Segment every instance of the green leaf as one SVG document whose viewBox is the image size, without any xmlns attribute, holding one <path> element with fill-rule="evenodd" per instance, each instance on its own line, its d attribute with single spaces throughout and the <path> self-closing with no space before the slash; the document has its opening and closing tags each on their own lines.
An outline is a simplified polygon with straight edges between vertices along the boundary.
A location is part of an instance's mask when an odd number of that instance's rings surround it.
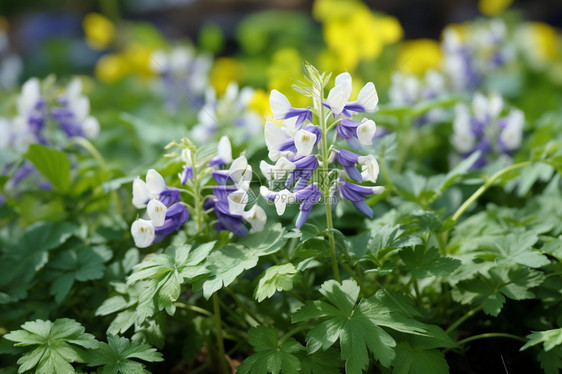
<svg viewBox="0 0 562 374">
<path fill-rule="evenodd" d="M 338 352 L 336 348 L 331 348 L 325 351 L 318 351 L 309 355 L 306 351 L 300 351 L 295 354 L 300 359 L 301 368 L 300 373 L 305 374 L 337 374 L 341 372 L 340 368 L 343 362 L 338 357 Z"/>
<path fill-rule="evenodd" d="M 75 280 L 82 282 L 90 280 L 100 279 L 103 277 L 105 268 L 104 263 L 104 259 L 95 251 L 91 248 L 86 248 L 81 250 L 69 250 L 62 253 L 53 261 L 52 268 L 56 271 L 57 275 L 54 281 L 51 285 L 50 291 L 55 297 L 56 302 L 59 303 L 64 299 L 70 290 Z"/>
<path fill-rule="evenodd" d="M 136 341 L 131 341 L 127 338 L 112 335 L 108 335 L 108 343 L 100 343 L 99 348 L 91 352 L 88 362 L 88 366 L 103 366 L 103 373 L 121 373 L 125 374 L 132 373 L 143 373 L 145 365 L 131 359 L 136 359 L 151 362 L 158 362 L 163 361 L 162 355 L 149 345 Z"/>
<path fill-rule="evenodd" d="M 408 342 L 403 342 L 396 345 L 396 356 L 393 362 L 393 374 L 445 374 L 449 373 L 448 365 L 444 355 L 441 351 L 435 349 L 427 350 L 417 348 L 412 346 Z"/>
<path fill-rule="evenodd" d="M 503 236 L 495 237 L 493 242 L 486 249 L 498 256 L 495 262 L 511 264 L 519 264 L 535 268 L 541 267 L 550 263 L 547 257 L 532 247 L 537 242 L 538 238 L 537 234 L 532 231 L 525 231 L 527 232 L 512 233 Z"/>
<path fill-rule="evenodd" d="M 259 281 L 255 291 L 254 298 L 259 302 L 263 301 L 266 298 L 273 296 L 276 291 L 290 291 L 293 287 L 293 280 L 298 273 L 294 265 L 290 263 L 272 266 L 265 271 Z"/>
<path fill-rule="evenodd" d="M 253 250 L 237 245 L 229 245 L 216 251 L 211 254 L 207 260 L 208 268 L 210 270 L 209 277 L 203 281 L 202 287 L 204 298 L 209 299 L 213 293 L 224 287 L 229 285 L 244 271 L 254 268 L 257 264 L 260 256 Z M 202 286 L 199 284 L 194 284 L 194 289 L 198 289 Z"/>
<path fill-rule="evenodd" d="M 63 193 L 68 191 L 71 183 L 71 162 L 63 151 L 61 151 L 47 147 L 41 144 L 31 144 L 29 147 L 27 153 L 23 156 L 30 161 L 36 168 L 52 185 L 55 190 Z"/>
<path fill-rule="evenodd" d="M 403 248 L 399 253 L 400 258 L 404 261 L 407 270 L 411 272 L 413 276 L 419 279 L 426 278 L 432 276 L 443 276 L 451 273 L 460 266 L 461 260 L 440 256 L 438 249 L 433 247 L 426 250 L 423 246 L 417 246 L 413 248 Z"/>
<path fill-rule="evenodd" d="M 280 341 L 277 330 L 272 327 L 261 326 L 250 329 L 248 342 L 254 347 L 255 353 L 244 360 L 244 362 L 238 367 L 237 374 L 266 374 L 268 373 L 277 374 L 281 373 L 286 374 L 299 373 L 301 368 L 300 362 L 295 353 L 304 350 L 304 347 L 293 338 L 289 338 L 283 341 Z"/>
<path fill-rule="evenodd" d="M 207 272 L 206 268 L 202 263 L 214 246 L 216 242 L 211 242 L 199 246 L 192 251 L 191 245 L 186 245 L 176 248 L 172 246 L 168 247 L 164 253 L 150 257 L 144 261 L 134 266 L 132 274 L 128 277 L 127 284 L 130 285 L 140 281 L 145 281 L 143 283 L 144 289 L 141 296 L 140 305 L 153 303 L 160 310 L 166 309 L 167 313 L 171 315 L 175 314 L 175 306 L 174 302 L 178 299 L 181 291 L 181 287 L 184 283 L 186 279 L 194 278 Z M 152 315 L 152 308 L 147 310 L 147 316 L 142 313 L 139 314 L 139 319 Z"/>
<path fill-rule="evenodd" d="M 549 351 L 555 347 L 562 344 L 562 328 L 554 329 L 542 331 L 535 331 L 527 336 L 528 341 L 520 350 L 522 351 L 530 347 L 538 344 L 543 343 L 545 351 Z"/>
<path fill-rule="evenodd" d="M 538 353 L 537 357 L 539 361 L 541 366 L 544 370 L 545 374 L 559 374 L 562 367 L 562 347 L 557 347 L 549 351 L 542 350 Z"/>
<path fill-rule="evenodd" d="M 39 320 L 27 322 L 21 326 L 21 330 L 17 330 L 9 333 L 4 336 L 8 340 L 15 342 L 14 346 L 27 347 L 36 347 L 26 350 L 25 354 L 18 360 L 19 372 L 30 370 L 36 367 L 36 373 L 62 373 L 75 373 L 71 363 L 85 363 L 87 357 L 86 352 L 81 348 L 96 349 L 100 343 L 90 334 L 85 333 L 83 327 L 75 320 L 63 318 L 54 322 Z"/>
<path fill-rule="evenodd" d="M 271 226 L 267 227 L 262 231 L 239 239 L 239 244 L 243 245 L 250 249 L 259 256 L 268 255 L 276 252 L 284 246 L 288 239 L 285 236 L 286 232 L 280 223 L 277 223 Z"/>
<path fill-rule="evenodd" d="M 24 297 L 30 284 L 37 271 L 41 270 L 48 262 L 48 251 L 58 247 L 67 241 L 75 231 L 77 227 L 73 224 L 69 223 L 39 222 L 27 228 L 23 235 L 13 247 L 8 247 L 3 258 L 0 262 L 0 290 L 5 289 L 5 293 L 10 296 L 5 302 L 14 301 Z"/>
<path fill-rule="evenodd" d="M 369 362 L 368 350 L 372 352 L 375 358 L 385 367 L 389 367 L 395 355 L 394 349 L 396 343 L 393 337 L 381 327 L 387 327 L 397 331 L 413 334 L 423 334 L 427 331 L 425 325 L 409 317 L 411 307 L 402 304 L 398 299 L 386 296 L 382 291 L 367 299 L 363 299 L 357 304 L 360 289 L 354 280 L 346 280 L 341 283 L 331 280 L 322 285 L 320 291 L 329 302 L 319 301 L 308 302 L 295 313 L 292 318 L 293 322 L 301 322 L 316 318 L 326 319 L 308 332 L 306 339 L 308 352 L 313 353 L 321 349 L 326 350 L 339 340 L 341 352 L 341 357 L 345 362 L 346 373 L 359 373 L 367 367 Z"/>
<path fill-rule="evenodd" d="M 458 283 L 452 293 L 453 299 L 464 304 L 474 303 L 482 306 L 485 313 L 493 316 L 497 316 L 501 310 L 506 300 L 506 297 L 514 300 L 532 299 L 535 295 L 529 289 L 541 284 L 545 277 L 542 273 L 527 268 L 513 269 L 504 268 L 494 268 L 489 271 L 489 276 L 479 275 L 474 279 L 462 281 Z"/>
</svg>

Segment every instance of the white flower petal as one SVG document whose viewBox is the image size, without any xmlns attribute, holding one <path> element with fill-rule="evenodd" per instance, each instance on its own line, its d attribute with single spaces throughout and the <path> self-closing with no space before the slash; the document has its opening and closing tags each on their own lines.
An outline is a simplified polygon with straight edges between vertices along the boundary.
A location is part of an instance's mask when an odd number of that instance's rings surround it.
<svg viewBox="0 0 562 374">
<path fill-rule="evenodd" d="M 360 91 L 358 97 L 358 103 L 364 108 L 366 112 L 375 112 L 378 108 L 378 101 L 379 103 L 378 95 L 375 88 L 374 84 L 372 82 L 368 82 Z"/>
<path fill-rule="evenodd" d="M 135 207 L 139 209 L 146 207 L 147 201 L 151 200 L 150 192 L 145 182 L 138 177 L 133 180 L 133 195 L 132 202 Z"/>
<path fill-rule="evenodd" d="M 151 199 L 147 205 L 147 213 L 150 218 L 152 222 L 153 226 L 158 227 L 163 225 L 165 221 L 166 217 L 167 207 L 160 201 L 155 199 Z"/>
<path fill-rule="evenodd" d="M 22 115 L 27 115 L 27 113 L 35 108 L 35 106 L 40 99 L 40 83 L 39 79 L 35 78 L 31 78 L 23 84 L 20 96 L 18 98 L 18 104 L 17 102 L 18 109 L 18 113 Z"/>
<path fill-rule="evenodd" d="M 362 171 L 361 176 L 362 174 L 363 181 L 368 181 L 374 183 L 376 182 L 378 177 L 379 171 L 379 166 L 374 156 L 370 154 L 366 156 L 360 156 L 358 159 L 358 163 L 362 166 Z"/>
<path fill-rule="evenodd" d="M 135 244 L 138 248 L 143 248 L 147 247 L 151 245 L 155 238 L 155 230 L 153 225 L 150 220 L 138 219 L 131 225 L 131 233 L 133 237 Z"/>
<path fill-rule="evenodd" d="M 317 138 L 316 134 L 302 129 L 297 131 L 295 135 L 295 144 L 297 151 L 297 156 L 306 156 L 311 154 L 313 148 Z"/>
<path fill-rule="evenodd" d="M 270 151 L 275 150 L 279 150 L 280 146 L 287 141 L 288 136 L 282 129 L 267 120 L 265 125 L 264 130 L 265 141 L 267 146 Z"/>
<path fill-rule="evenodd" d="M 275 89 L 270 92 L 270 104 L 274 119 L 280 120 L 284 119 L 287 112 L 291 109 L 291 105 L 287 97 Z"/>
<path fill-rule="evenodd" d="M 283 190 L 279 192 L 275 199 L 275 205 L 277 214 L 280 216 L 284 214 L 286 207 L 287 204 L 292 203 L 296 201 L 295 195 L 288 190 L 287 189 L 283 189 Z"/>
<path fill-rule="evenodd" d="M 146 178 L 146 185 L 150 193 L 153 198 L 157 198 L 161 192 L 165 190 L 166 186 L 165 182 L 162 176 L 154 169 L 150 169 L 147 173 Z"/>
<path fill-rule="evenodd" d="M 372 145 L 372 140 L 376 132 L 376 125 L 374 121 L 365 119 L 357 128 L 356 131 L 357 137 L 362 145 Z"/>
<path fill-rule="evenodd" d="M 263 230 L 265 226 L 267 220 L 267 216 L 263 208 L 256 204 L 248 211 L 242 214 L 243 218 L 250 224 L 253 230 L 258 232 Z"/>
<path fill-rule="evenodd" d="M 191 150 L 187 148 L 184 148 L 181 153 L 180 156 L 180 160 L 189 166 L 193 166 L 192 158 L 191 154 Z"/>
<path fill-rule="evenodd" d="M 262 160 L 260 163 L 260 169 L 262 173 L 265 177 L 268 182 L 271 182 L 272 178 L 273 180 L 274 166 L 267 163 L 266 161 Z"/>
<path fill-rule="evenodd" d="M 245 207 L 248 202 L 248 195 L 246 190 L 239 189 L 239 190 L 233 192 L 228 195 L 228 200 L 229 210 L 230 214 L 242 215 L 245 209 Z"/>
<path fill-rule="evenodd" d="M 227 164 L 229 164 L 233 161 L 232 154 L 232 149 L 230 141 L 228 137 L 227 136 L 223 136 L 219 141 L 217 151 L 217 156 Z"/>
<path fill-rule="evenodd" d="M 85 120 L 82 124 L 82 129 L 84 133 L 85 136 L 90 139 L 96 138 L 98 135 L 100 130 L 100 126 L 98 120 L 94 117 L 90 116 L 85 119 Z"/>
<path fill-rule="evenodd" d="M 351 94 L 352 88 L 352 79 L 349 73 L 345 72 L 337 76 L 335 80 L 335 85 L 330 91 L 327 98 L 327 101 L 331 109 L 335 116 L 339 116 L 343 110 L 348 101 Z"/>
<path fill-rule="evenodd" d="M 71 82 L 67 85 L 66 92 L 66 96 L 70 98 L 79 97 L 82 92 L 82 84 L 80 78 L 76 77 L 71 80 Z"/>
</svg>

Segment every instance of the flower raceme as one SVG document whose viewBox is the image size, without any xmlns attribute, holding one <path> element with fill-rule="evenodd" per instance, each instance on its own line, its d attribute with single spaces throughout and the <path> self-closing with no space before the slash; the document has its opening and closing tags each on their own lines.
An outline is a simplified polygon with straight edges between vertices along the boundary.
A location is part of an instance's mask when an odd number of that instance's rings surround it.
<svg viewBox="0 0 562 374">
<path fill-rule="evenodd" d="M 365 196 L 383 191 L 385 187 L 369 187 L 353 184 L 344 178 L 349 178 L 358 183 L 368 182 L 375 183 L 379 172 L 379 167 L 373 154 L 361 155 L 337 146 L 338 139 L 345 139 L 350 146 L 359 150 L 366 146 L 372 145 L 376 130 L 376 124 L 371 120 L 363 118 L 356 118 L 357 114 L 375 112 L 378 108 L 378 97 L 374 84 L 370 81 L 361 90 L 356 100 L 350 101 L 352 91 L 351 76 L 348 72 L 335 77 L 335 84 L 324 101 L 324 78 L 313 68 L 308 66 L 312 87 L 302 88 L 302 92 L 313 98 L 314 110 L 306 108 L 293 108 L 287 98 L 281 93 L 275 90 L 271 91 L 270 102 L 274 118 L 283 122 L 278 126 L 267 120 L 265 127 L 265 139 L 272 165 L 262 159 L 260 169 L 268 182 L 268 186 L 262 186 L 260 192 L 268 201 L 273 202 L 279 215 L 284 213 L 288 204 L 298 203 L 300 212 L 296 221 L 296 227 L 301 228 L 307 220 L 315 203 L 333 198 L 332 194 L 336 193 L 349 200 L 365 215 L 372 217 L 373 213 L 365 201 Z M 335 127 L 335 137 L 329 137 L 327 133 Z M 324 173 L 317 182 L 314 178 L 315 174 Z M 324 113 L 324 108 L 330 109 L 331 117 Z M 334 121 L 330 126 L 325 122 L 332 117 Z M 334 138 L 333 143 L 327 141 Z"/>
<path fill-rule="evenodd" d="M 496 93 L 487 97 L 478 92 L 473 99 L 471 108 L 463 104 L 458 104 L 455 109 L 455 119 L 453 123 L 453 134 L 450 140 L 456 151 L 464 157 L 467 157 L 476 151 L 480 151 L 482 155 L 473 167 L 482 167 L 494 156 L 502 155 L 510 157 L 521 145 L 525 120 L 523 112 L 513 107 L 506 116 L 501 116 L 504 106 L 502 97 Z"/>
<path fill-rule="evenodd" d="M 139 209 L 146 208 L 146 214 L 131 225 L 131 232 L 137 247 L 147 247 L 160 241 L 170 234 L 180 229 L 192 215 L 198 226 L 198 230 L 202 232 L 206 224 L 205 218 L 210 211 L 214 211 L 217 218 L 216 227 L 217 232 L 227 230 L 238 236 L 249 235 L 249 227 L 255 231 L 263 230 L 267 218 L 263 209 L 256 204 L 247 209 L 251 194 L 250 186 L 252 178 L 252 169 L 244 155 L 233 160 L 231 143 L 226 136 L 219 141 L 217 154 L 213 157 L 209 157 L 199 160 L 199 151 L 188 139 L 183 139 L 181 144 L 172 143 L 172 146 L 182 146 L 179 160 L 184 164 L 183 169 L 178 175 L 181 188 L 168 187 L 162 176 L 152 169 L 147 172 L 145 181 L 138 178 L 133 181 L 133 205 Z M 181 191 L 192 197 L 192 201 L 181 202 Z M 218 184 L 214 186 L 206 186 L 209 174 Z M 204 196 L 202 191 L 212 187 L 212 196 Z"/>
<path fill-rule="evenodd" d="M 189 213 L 186 207 L 180 200 L 180 193 L 179 189 L 166 186 L 164 179 L 156 170 L 150 169 L 147 173 L 146 178 L 146 182 L 137 177 L 133 183 L 133 205 L 139 209 L 146 208 L 145 218 L 138 219 L 131 225 L 131 233 L 137 247 L 142 248 L 147 247 L 161 240 L 166 236 L 180 228 L 189 219 Z"/>
</svg>

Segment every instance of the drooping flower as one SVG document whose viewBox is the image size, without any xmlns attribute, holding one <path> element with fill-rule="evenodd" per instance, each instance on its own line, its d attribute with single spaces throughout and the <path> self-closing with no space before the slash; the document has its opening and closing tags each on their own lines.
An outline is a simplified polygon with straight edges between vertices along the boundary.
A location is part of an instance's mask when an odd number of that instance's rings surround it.
<svg viewBox="0 0 562 374">
<path fill-rule="evenodd" d="M 282 157 L 305 156 L 311 154 L 313 147 L 317 145 L 320 140 L 320 130 L 317 126 L 309 125 L 296 126 L 296 121 L 293 119 L 289 119 L 284 122 L 282 127 L 277 126 L 268 121 L 266 122 L 264 131 L 265 141 L 269 151 L 269 157 L 272 161 L 276 161 Z"/>
<path fill-rule="evenodd" d="M 299 209 L 300 211 L 296 221 L 296 227 L 300 229 L 306 222 L 314 205 L 320 201 L 322 196 L 318 187 L 314 182 L 306 187 L 293 193 L 287 189 L 284 189 L 278 192 L 271 191 L 266 186 L 261 186 L 260 191 L 261 195 L 269 201 L 274 203 L 278 215 L 283 215 L 288 204 L 296 203 L 300 203 Z"/>
<path fill-rule="evenodd" d="M 158 242 L 171 233 L 180 229 L 189 217 L 189 213 L 185 205 L 180 200 L 180 190 L 167 186 L 162 176 L 155 169 L 150 169 L 147 173 L 146 178 L 146 182 L 137 177 L 133 182 L 133 197 L 132 202 L 134 206 L 140 209 L 146 207 L 146 219 L 140 218 L 134 222 L 130 229 L 136 244 L 139 248 L 143 248 Z"/>
<path fill-rule="evenodd" d="M 358 95 L 357 100 L 349 102 L 352 90 L 352 79 L 349 73 L 345 72 L 337 76 L 335 80 L 335 85 L 330 91 L 327 99 L 324 103 L 325 106 L 331 109 L 335 117 L 342 115 L 345 117 L 350 118 L 355 113 L 371 113 L 378 110 L 378 95 L 374 85 L 372 82 L 368 82 L 360 91 Z"/>
<path fill-rule="evenodd" d="M 300 126 L 303 122 L 312 120 L 312 111 L 307 108 L 293 108 L 290 103 L 286 96 L 275 89 L 271 91 L 270 98 L 271 111 L 272 111 L 274 119 L 279 120 L 284 120 L 292 118 L 296 118 L 295 127 Z"/>
<path fill-rule="evenodd" d="M 232 158 L 232 149 L 230 141 L 227 136 L 222 136 L 218 143 L 217 151 L 217 155 L 210 160 L 210 166 L 217 168 L 231 163 L 233 159 Z"/>
<path fill-rule="evenodd" d="M 361 212 L 366 215 L 370 218 L 373 218 L 373 211 L 368 205 L 365 200 L 366 197 L 372 194 L 379 194 L 383 193 L 385 188 L 382 186 L 368 187 L 359 185 L 340 179 L 340 190 L 342 197 L 352 202 L 355 207 Z"/>
</svg>

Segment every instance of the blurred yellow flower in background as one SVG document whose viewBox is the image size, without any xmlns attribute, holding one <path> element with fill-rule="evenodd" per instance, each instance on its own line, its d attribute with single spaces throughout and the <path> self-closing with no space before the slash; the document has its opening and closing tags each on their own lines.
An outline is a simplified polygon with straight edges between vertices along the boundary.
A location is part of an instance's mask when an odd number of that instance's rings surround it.
<svg viewBox="0 0 562 374">
<path fill-rule="evenodd" d="M 229 83 L 234 82 L 239 82 L 243 77 L 243 65 L 233 58 L 225 57 L 216 58 L 210 74 L 210 81 L 219 96 L 220 95 L 224 94 Z"/>
<path fill-rule="evenodd" d="M 99 59 L 95 67 L 95 74 L 98 79 L 106 83 L 112 83 L 124 77 L 128 72 L 128 68 L 126 59 L 122 56 L 118 54 L 106 54 Z"/>
<path fill-rule="evenodd" d="M 83 19 L 83 27 L 87 44 L 93 49 L 100 50 L 107 49 L 114 40 L 116 32 L 115 27 L 109 19 L 97 13 L 90 13 Z"/>
<path fill-rule="evenodd" d="M 122 53 L 127 63 L 130 73 L 137 74 L 142 77 L 150 77 L 154 75 L 154 73 L 151 68 L 151 61 L 153 49 L 143 44 L 134 42 L 128 45 Z"/>
<path fill-rule="evenodd" d="M 269 93 L 262 89 L 256 89 L 252 98 L 249 104 L 249 108 L 255 111 L 264 117 L 271 117 L 272 115 L 269 100 Z"/>
<path fill-rule="evenodd" d="M 336 60 L 339 65 L 338 71 L 354 70 L 361 61 L 375 59 L 381 54 L 385 45 L 395 43 L 403 37 L 403 30 L 397 18 L 374 14 L 366 5 L 359 1 L 347 0 L 317 0 L 314 4 L 313 13 L 315 18 L 324 23 L 324 38 L 327 45 L 334 57 L 330 61 L 325 59 L 324 63 L 332 64 Z M 328 54 L 324 58 L 330 58 Z"/>
<path fill-rule="evenodd" d="M 397 62 L 397 69 L 408 73 L 421 75 L 430 69 L 436 69 L 441 65 L 443 54 L 440 45 L 437 41 L 429 39 L 418 39 L 416 40 L 412 40 L 404 41 L 399 47 Z"/>
<path fill-rule="evenodd" d="M 303 70 L 303 60 L 298 50 L 294 48 L 282 48 L 275 52 L 272 57 L 272 61 L 267 71 L 268 81 L 268 89 L 271 90 L 276 89 L 284 93 L 295 107 L 309 105 L 309 100 L 304 95 L 298 94 L 293 90 L 292 86 L 295 82 L 294 79 L 303 80 L 304 78 L 302 74 Z"/>
<path fill-rule="evenodd" d="M 481 13 L 488 16 L 496 16 L 500 14 L 507 8 L 512 4 L 513 0 L 480 0 L 478 6 Z"/>
<path fill-rule="evenodd" d="M 558 36 L 556 30 L 548 24 L 540 22 L 532 22 L 527 25 L 527 33 L 531 36 L 535 51 L 540 59 L 546 61 L 554 60 L 558 53 Z"/>
</svg>

